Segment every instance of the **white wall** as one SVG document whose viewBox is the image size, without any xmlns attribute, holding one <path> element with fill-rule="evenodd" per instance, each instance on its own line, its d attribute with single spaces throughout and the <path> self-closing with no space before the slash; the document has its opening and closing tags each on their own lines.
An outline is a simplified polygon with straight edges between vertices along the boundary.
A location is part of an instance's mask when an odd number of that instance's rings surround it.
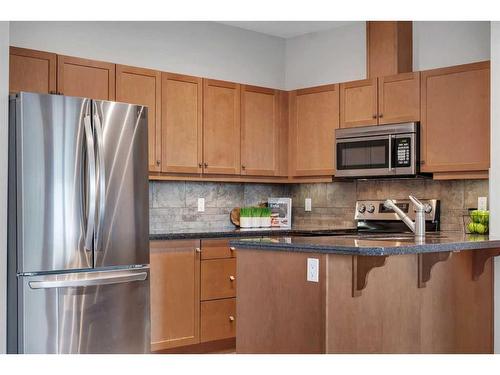
<svg viewBox="0 0 500 375">
<path fill-rule="evenodd" d="M 491 212 L 490 219 L 490 236 L 500 236 L 500 197 L 497 192 L 500 191 L 500 149 L 496 141 L 500 138 L 500 106 L 495 104 L 500 102 L 500 22 L 491 22 L 491 104 L 491 138 L 491 145 L 490 147 L 491 153 L 489 179 L 489 197 L 490 202 L 489 207 Z M 495 293 L 494 316 L 495 328 L 494 341 L 495 353 L 500 353 L 500 259 L 495 259 L 495 282 L 494 289 Z"/>
<path fill-rule="evenodd" d="M 0 353 L 6 353 L 6 296 L 7 276 L 6 278 L 7 248 L 7 167 L 8 133 L 8 89 L 9 45 L 9 22 L 0 21 Z"/>
<path fill-rule="evenodd" d="M 353 22 L 353 24 L 332 29 L 327 31 L 308 34 L 286 40 L 286 89 L 294 89 L 319 85 L 323 84 L 362 79 L 366 78 L 366 33 L 365 22 Z"/>
<path fill-rule="evenodd" d="M 366 35 L 364 22 L 355 22 L 326 31 L 308 34 L 287 40 L 212 22 L 17 22 L 10 22 L 10 40 L 12 45 L 155 69 L 278 88 L 292 89 L 366 78 Z M 489 22 L 462 21 L 458 22 L 415 21 L 414 26 L 414 71 L 489 59 L 489 40 Z"/>
<path fill-rule="evenodd" d="M 286 40 L 286 89 L 292 89 L 366 78 L 366 31 L 364 22 L 354 22 L 349 25 L 322 32 L 313 33 Z M 417 21 L 413 22 L 413 70 L 423 70 L 446 66 L 461 64 L 490 59 L 490 31 L 489 22 L 474 22 L 466 21 L 454 22 L 444 21 L 438 22 Z"/>
<path fill-rule="evenodd" d="M 284 60 L 285 44 L 283 39 L 212 22 L 10 22 L 10 37 L 11 45 L 124 64 L 167 71 L 277 88 L 285 88 Z"/>
<path fill-rule="evenodd" d="M 490 59 L 490 22 L 462 21 L 458 22 L 452 21 L 419 21 L 414 23 L 413 28 L 413 66 L 414 70 L 425 70 L 439 67 L 463 64 L 478 61 Z"/>
</svg>

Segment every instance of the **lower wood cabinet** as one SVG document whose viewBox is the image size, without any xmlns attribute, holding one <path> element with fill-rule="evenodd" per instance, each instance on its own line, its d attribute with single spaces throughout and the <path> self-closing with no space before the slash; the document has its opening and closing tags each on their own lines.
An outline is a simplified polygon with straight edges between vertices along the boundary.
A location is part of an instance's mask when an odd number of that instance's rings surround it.
<svg viewBox="0 0 500 375">
<path fill-rule="evenodd" d="M 200 285 L 199 278 L 200 256 L 198 251 L 200 240 L 171 240 L 169 241 L 154 241 L 150 242 L 151 290 L 151 350 L 156 351 L 175 347 L 199 343 L 199 323 Z"/>
<path fill-rule="evenodd" d="M 201 300 L 208 300 L 235 297 L 236 295 L 236 259 L 215 259 L 213 260 L 203 260 L 201 266 Z"/>
<path fill-rule="evenodd" d="M 209 341 L 218 340 L 235 337 L 236 331 L 236 298 L 218 300 L 201 302 L 201 342 L 205 342 Z"/>
<path fill-rule="evenodd" d="M 150 241 L 151 285 L 151 351 L 161 351 L 176 348 L 177 352 L 192 352 L 193 345 L 231 338 L 235 337 L 236 303 L 236 258 L 235 251 L 229 247 L 228 239 L 227 239 Z"/>
</svg>

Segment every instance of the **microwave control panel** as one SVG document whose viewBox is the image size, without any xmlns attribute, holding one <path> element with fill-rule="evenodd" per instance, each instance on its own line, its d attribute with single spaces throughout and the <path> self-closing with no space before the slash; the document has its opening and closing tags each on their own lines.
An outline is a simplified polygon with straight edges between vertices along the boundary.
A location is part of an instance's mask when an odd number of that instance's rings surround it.
<svg viewBox="0 0 500 375">
<path fill-rule="evenodd" d="M 395 153 L 394 156 L 394 161 L 395 167 L 411 167 L 411 137 L 406 137 L 404 138 L 397 138 L 393 140 Z"/>
</svg>

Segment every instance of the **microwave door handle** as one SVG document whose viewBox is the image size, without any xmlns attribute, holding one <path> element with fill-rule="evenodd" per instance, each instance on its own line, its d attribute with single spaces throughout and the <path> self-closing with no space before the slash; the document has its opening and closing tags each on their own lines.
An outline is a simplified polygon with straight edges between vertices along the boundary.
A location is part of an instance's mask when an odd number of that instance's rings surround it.
<svg viewBox="0 0 500 375">
<path fill-rule="evenodd" d="M 392 159 L 393 155 L 392 144 L 392 135 L 389 135 L 388 140 L 388 149 L 389 153 L 388 160 L 388 168 L 389 172 L 392 172 L 393 168 L 392 167 Z"/>
<path fill-rule="evenodd" d="M 84 244 L 85 249 L 92 252 L 96 209 L 96 170 L 95 161 L 94 138 L 90 119 L 90 115 L 86 114 L 84 117 L 84 127 L 86 143 L 86 154 L 88 169 L 88 177 L 87 181 L 88 187 L 88 198 L 87 202 L 88 208 L 87 220 L 85 233 Z"/>
</svg>

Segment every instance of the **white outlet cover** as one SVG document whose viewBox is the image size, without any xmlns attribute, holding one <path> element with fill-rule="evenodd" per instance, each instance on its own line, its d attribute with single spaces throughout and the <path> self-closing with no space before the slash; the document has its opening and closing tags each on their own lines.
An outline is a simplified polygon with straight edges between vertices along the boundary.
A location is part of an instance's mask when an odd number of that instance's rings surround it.
<svg viewBox="0 0 500 375">
<path fill-rule="evenodd" d="M 305 211 L 311 211 L 312 209 L 312 199 L 310 198 L 305 198 Z"/>
<path fill-rule="evenodd" d="M 487 197 L 478 197 L 478 202 L 477 206 L 478 210 L 487 210 Z"/>
<path fill-rule="evenodd" d="M 198 198 L 198 212 L 204 212 L 205 210 L 205 199 L 203 198 Z"/>
<path fill-rule="evenodd" d="M 307 258 L 307 281 L 315 282 L 319 282 L 319 259 L 315 258 Z"/>
</svg>

